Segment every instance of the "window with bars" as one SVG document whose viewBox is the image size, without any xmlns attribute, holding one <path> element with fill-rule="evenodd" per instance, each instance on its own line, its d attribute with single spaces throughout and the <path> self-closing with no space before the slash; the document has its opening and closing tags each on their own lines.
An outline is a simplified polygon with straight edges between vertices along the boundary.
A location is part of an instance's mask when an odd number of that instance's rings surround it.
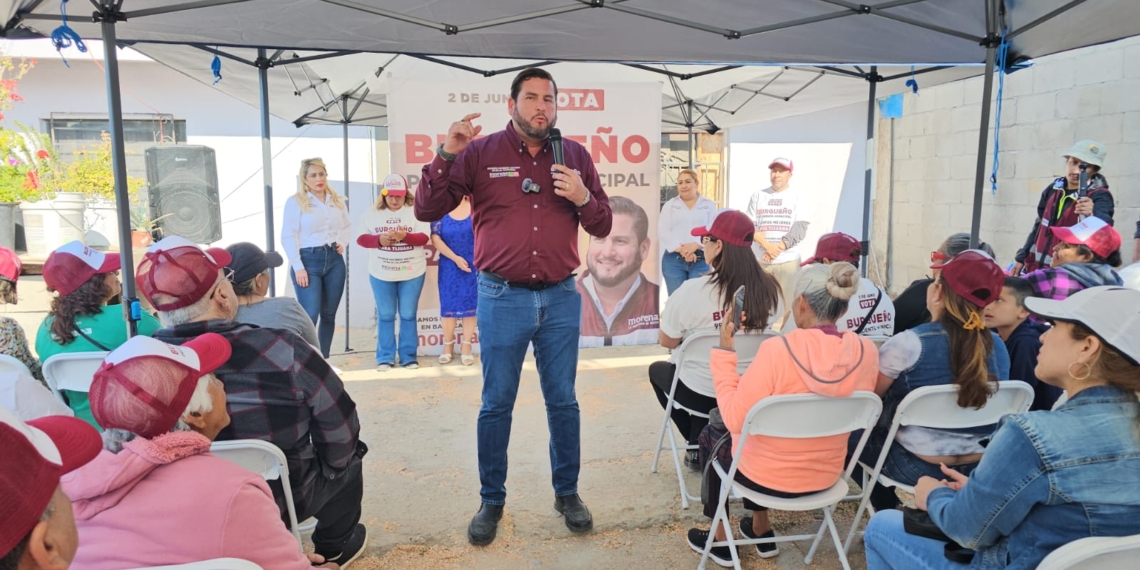
<svg viewBox="0 0 1140 570">
<path fill-rule="evenodd" d="M 143 115 L 125 115 L 123 121 L 128 176 L 146 179 L 145 148 L 165 144 L 186 144 L 186 122 L 165 114 Z M 110 123 L 106 116 L 79 115 L 68 113 L 52 113 L 50 117 L 41 121 L 42 130 L 49 134 L 56 154 L 62 162 L 74 161 L 78 150 L 99 145 L 104 133 L 110 131 Z"/>
</svg>

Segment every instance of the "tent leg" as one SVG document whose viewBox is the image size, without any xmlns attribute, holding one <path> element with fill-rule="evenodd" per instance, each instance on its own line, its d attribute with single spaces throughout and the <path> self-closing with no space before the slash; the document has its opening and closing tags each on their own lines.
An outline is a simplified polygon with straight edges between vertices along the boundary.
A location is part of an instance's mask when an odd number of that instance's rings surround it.
<svg viewBox="0 0 1140 570">
<path fill-rule="evenodd" d="M 348 96 L 342 98 L 343 111 L 345 119 L 343 123 L 344 169 L 344 198 L 345 196 L 346 212 L 350 206 L 349 149 L 349 141 Z M 345 345 L 344 349 L 346 353 L 351 352 L 350 344 L 350 293 L 349 252 L 347 244 L 344 253 L 346 267 L 345 294 Z"/>
<path fill-rule="evenodd" d="M 868 273 L 870 242 L 871 199 L 873 190 L 872 185 L 872 170 L 875 164 L 875 147 L 874 143 L 875 129 L 875 111 L 877 83 L 883 79 L 877 72 L 877 66 L 872 66 L 866 78 L 869 84 L 869 91 L 867 111 L 867 119 L 865 161 L 864 192 L 862 224 L 861 277 L 866 277 Z"/>
<path fill-rule="evenodd" d="M 688 105 L 689 111 L 686 122 L 687 122 L 688 136 L 688 167 L 690 170 L 694 169 L 694 150 L 693 109 L 693 102 L 689 100 Z"/>
<path fill-rule="evenodd" d="M 263 172 L 265 224 L 266 236 L 266 252 L 273 252 L 275 248 L 275 238 L 273 214 L 272 156 L 271 149 L 270 119 L 268 87 L 268 73 L 269 62 L 266 58 L 266 52 L 265 48 L 259 48 L 257 63 L 259 83 L 259 92 Z M 270 275 L 269 296 L 274 297 L 276 292 L 275 281 L 276 268 L 270 268 Z"/>
<path fill-rule="evenodd" d="M 996 53 L 1000 40 L 997 36 L 996 32 L 998 17 L 997 0 L 986 0 L 987 18 L 986 60 L 981 108 L 978 149 L 970 237 L 970 248 L 976 248 L 980 242 L 980 222 L 984 187 L 986 178 L 985 174 L 987 153 L 988 131 L 992 101 L 993 81 Z"/>
<path fill-rule="evenodd" d="M 119 73 L 117 55 L 117 43 L 114 16 L 107 15 L 101 23 L 102 39 L 104 43 L 104 58 L 109 110 L 109 119 L 116 207 L 119 223 L 119 229 L 123 298 L 122 306 L 129 338 L 137 334 L 137 321 L 132 316 L 132 307 L 137 300 L 131 236 L 130 198 L 128 189 Z"/>
</svg>

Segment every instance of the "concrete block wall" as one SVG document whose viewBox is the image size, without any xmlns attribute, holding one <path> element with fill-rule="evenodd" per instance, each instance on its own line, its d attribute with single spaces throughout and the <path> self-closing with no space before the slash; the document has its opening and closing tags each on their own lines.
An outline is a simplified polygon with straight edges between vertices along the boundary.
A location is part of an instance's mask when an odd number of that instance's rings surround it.
<svg viewBox="0 0 1140 570">
<path fill-rule="evenodd" d="M 1116 201 L 1115 225 L 1125 239 L 1122 253 L 1126 262 L 1132 260 L 1134 226 L 1140 215 L 1140 63 L 1140 37 L 1036 59 L 1033 66 L 1006 76 L 1001 120 L 998 188 L 994 194 L 988 180 L 992 166 L 994 105 L 987 134 L 986 177 L 981 223 L 981 238 L 993 246 L 1003 267 L 1011 262 L 1017 249 L 1023 244 L 1036 214 L 1036 205 L 1043 187 L 1066 170 L 1060 154 L 1079 139 L 1096 139 L 1108 150 L 1104 172 Z M 970 230 L 981 111 L 982 77 L 921 89 L 917 95 L 905 95 L 903 118 L 895 119 L 891 136 L 891 119 L 879 119 L 876 137 L 877 166 L 873 243 L 878 271 L 893 293 L 902 291 L 910 282 L 929 273 L 929 253 L 951 233 Z"/>
</svg>

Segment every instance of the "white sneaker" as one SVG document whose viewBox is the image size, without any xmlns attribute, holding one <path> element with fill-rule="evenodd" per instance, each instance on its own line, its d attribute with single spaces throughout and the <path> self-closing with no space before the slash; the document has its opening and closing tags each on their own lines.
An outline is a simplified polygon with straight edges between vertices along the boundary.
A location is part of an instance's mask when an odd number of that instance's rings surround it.
<svg viewBox="0 0 1140 570">
<path fill-rule="evenodd" d="M 382 372 L 386 372 L 391 370 L 393 366 L 391 365 L 393 364 L 386 363 L 382 363 L 384 364 L 379 364 L 376 369 L 377 371 Z"/>
<path fill-rule="evenodd" d="M 414 370 L 419 368 L 419 366 L 417 362 L 412 362 L 405 365 L 404 366 L 405 369 L 409 369 Z"/>
</svg>

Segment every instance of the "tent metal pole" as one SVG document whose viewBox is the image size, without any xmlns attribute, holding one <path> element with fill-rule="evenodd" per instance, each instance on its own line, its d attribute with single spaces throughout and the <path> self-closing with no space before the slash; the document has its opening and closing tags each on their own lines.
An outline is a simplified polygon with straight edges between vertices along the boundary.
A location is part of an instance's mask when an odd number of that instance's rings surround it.
<svg viewBox="0 0 1140 570">
<path fill-rule="evenodd" d="M 122 280 L 122 308 L 129 338 L 137 335 L 137 321 L 132 316 L 132 307 L 137 300 L 130 226 L 130 198 L 128 188 L 119 72 L 117 56 L 117 45 L 114 15 L 107 14 L 101 22 L 102 39 L 104 46 L 104 64 L 107 88 L 116 208 L 119 221 L 119 232 Z"/>
<path fill-rule="evenodd" d="M 263 173 L 266 244 L 266 252 L 273 252 L 275 248 L 273 185 L 272 180 L 272 161 L 268 83 L 268 69 L 270 62 L 267 58 L 265 48 L 258 48 L 257 66 L 258 72 Z M 269 268 L 270 276 L 269 297 L 275 297 L 275 268 Z"/>
<path fill-rule="evenodd" d="M 342 96 L 343 132 L 344 170 L 344 192 L 346 212 L 349 211 L 351 202 L 350 197 L 349 152 L 349 132 L 348 128 L 351 121 L 348 105 L 349 101 L 349 95 Z M 351 352 L 350 343 L 350 313 L 350 294 L 351 286 L 349 260 L 350 256 L 347 244 L 344 253 L 346 268 L 345 289 L 344 293 L 345 299 L 345 344 L 344 349 L 346 353 Z"/>
<path fill-rule="evenodd" d="M 873 191 L 872 184 L 872 174 L 875 163 L 875 112 L 877 83 L 883 79 L 877 72 L 877 66 L 872 66 L 869 73 L 865 77 L 869 84 L 869 90 L 867 108 L 867 121 L 866 138 L 864 188 L 861 251 L 861 276 L 866 277 L 868 273 L 870 242 L 871 201 Z"/>
<path fill-rule="evenodd" d="M 980 226 L 983 194 L 986 178 L 986 157 L 988 138 L 988 131 L 992 101 L 993 79 L 995 64 L 996 52 L 1000 42 L 996 32 L 998 23 L 997 0 L 986 0 L 987 18 L 987 30 L 988 36 L 985 42 L 986 52 L 986 61 L 979 128 L 979 137 L 970 236 L 970 248 L 976 248 L 980 242 Z"/>
<path fill-rule="evenodd" d="M 688 109 L 689 109 L 687 117 L 688 141 L 688 167 L 690 170 L 694 168 L 694 126 L 692 117 L 693 109 L 693 103 L 691 100 L 687 102 Z"/>
</svg>

